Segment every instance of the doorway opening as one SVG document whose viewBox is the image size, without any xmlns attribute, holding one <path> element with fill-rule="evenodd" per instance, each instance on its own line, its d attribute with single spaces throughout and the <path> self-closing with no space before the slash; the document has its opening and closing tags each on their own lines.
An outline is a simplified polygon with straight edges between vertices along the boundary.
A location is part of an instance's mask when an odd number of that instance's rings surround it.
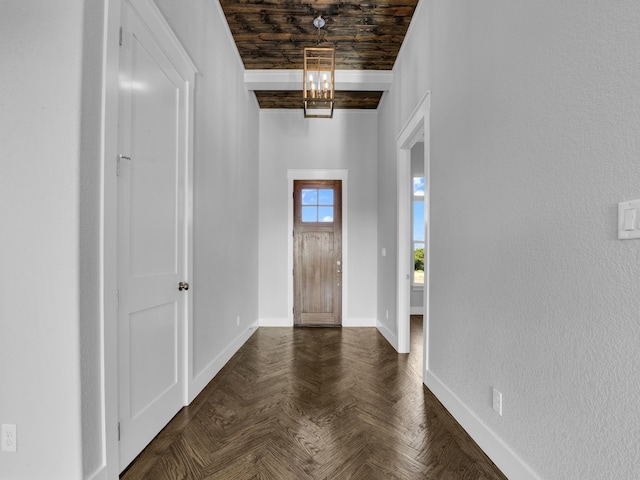
<svg viewBox="0 0 640 480">
<path fill-rule="evenodd" d="M 413 251 L 414 241 L 412 234 L 412 218 L 413 180 L 411 168 L 412 149 L 419 143 L 424 143 L 423 155 L 424 191 L 424 241 L 423 320 L 423 371 L 427 370 L 428 351 L 429 299 L 429 272 L 430 264 L 429 257 L 430 247 L 429 236 L 430 220 L 429 216 L 430 206 L 430 128 L 429 123 L 430 101 L 430 92 L 427 92 L 417 106 L 397 137 L 397 196 L 398 236 L 396 285 L 397 289 L 397 336 L 399 353 L 410 353 L 410 297 L 415 268 Z"/>
</svg>

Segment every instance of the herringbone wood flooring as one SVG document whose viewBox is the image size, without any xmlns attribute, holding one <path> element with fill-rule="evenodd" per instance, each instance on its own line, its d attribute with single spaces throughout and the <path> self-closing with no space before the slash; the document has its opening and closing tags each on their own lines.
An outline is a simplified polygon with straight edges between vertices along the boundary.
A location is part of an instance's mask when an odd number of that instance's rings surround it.
<svg viewBox="0 0 640 480">
<path fill-rule="evenodd" d="M 352 479 L 373 480 L 408 479 L 468 480 L 505 478 L 422 383 L 422 317 L 412 317 L 412 354 L 399 356 L 375 328 L 260 328 L 189 407 L 185 407 L 141 454 L 122 476 L 121 480 L 213 480 L 269 479 L 278 480 L 329 479 Z"/>
</svg>

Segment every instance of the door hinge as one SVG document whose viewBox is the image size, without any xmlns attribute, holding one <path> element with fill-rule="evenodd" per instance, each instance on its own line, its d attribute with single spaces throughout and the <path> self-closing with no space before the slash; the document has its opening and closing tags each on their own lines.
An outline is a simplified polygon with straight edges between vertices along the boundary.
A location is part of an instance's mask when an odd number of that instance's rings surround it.
<svg viewBox="0 0 640 480">
<path fill-rule="evenodd" d="M 118 422 L 117 430 L 118 432 L 118 441 L 122 440 L 121 439 L 121 433 L 120 422 Z"/>
<path fill-rule="evenodd" d="M 123 42 L 123 27 L 121 26 L 119 30 L 119 46 L 122 46 Z"/>
</svg>

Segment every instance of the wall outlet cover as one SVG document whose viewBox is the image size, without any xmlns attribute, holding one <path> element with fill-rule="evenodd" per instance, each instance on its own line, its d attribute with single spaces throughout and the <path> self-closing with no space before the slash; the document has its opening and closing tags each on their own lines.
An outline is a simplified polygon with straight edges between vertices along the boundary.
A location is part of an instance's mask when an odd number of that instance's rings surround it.
<svg viewBox="0 0 640 480">
<path fill-rule="evenodd" d="M 16 424 L 2 424 L 1 429 L 1 450 L 7 452 L 16 452 L 17 448 Z"/>
</svg>

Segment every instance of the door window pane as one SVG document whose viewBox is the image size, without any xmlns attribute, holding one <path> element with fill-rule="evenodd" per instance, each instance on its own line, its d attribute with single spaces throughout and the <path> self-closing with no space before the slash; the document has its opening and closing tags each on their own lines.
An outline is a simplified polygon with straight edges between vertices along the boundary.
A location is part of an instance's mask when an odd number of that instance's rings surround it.
<svg viewBox="0 0 640 480">
<path fill-rule="evenodd" d="M 318 190 L 316 189 L 302 189 L 302 205 L 317 205 L 318 203 Z"/>
<path fill-rule="evenodd" d="M 315 206 L 303 206 L 302 209 L 302 221 L 305 222 L 317 222 L 317 207 Z"/>
<path fill-rule="evenodd" d="M 333 189 L 320 189 L 319 192 L 319 199 L 318 204 L 321 205 L 333 205 Z"/>
<path fill-rule="evenodd" d="M 318 221 L 321 222 L 333 222 L 333 207 L 329 207 L 323 206 L 318 208 Z"/>
</svg>

